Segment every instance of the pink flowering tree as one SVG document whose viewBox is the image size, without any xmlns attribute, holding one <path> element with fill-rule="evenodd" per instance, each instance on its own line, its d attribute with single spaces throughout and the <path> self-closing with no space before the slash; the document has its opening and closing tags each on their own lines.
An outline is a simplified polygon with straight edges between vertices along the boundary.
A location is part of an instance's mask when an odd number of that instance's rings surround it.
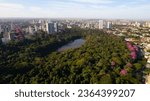
<svg viewBox="0 0 150 101">
<path fill-rule="evenodd" d="M 131 53 L 131 58 L 135 60 L 137 57 L 137 55 L 135 51 L 134 51 L 132 52 Z"/>
<path fill-rule="evenodd" d="M 131 53 L 131 57 L 134 61 L 137 57 L 137 53 L 135 53 L 139 51 L 137 46 L 133 45 L 129 42 L 126 42 L 128 48 Z"/>
<path fill-rule="evenodd" d="M 121 75 L 127 75 L 127 70 L 126 69 L 122 69 L 120 72 Z"/>
</svg>

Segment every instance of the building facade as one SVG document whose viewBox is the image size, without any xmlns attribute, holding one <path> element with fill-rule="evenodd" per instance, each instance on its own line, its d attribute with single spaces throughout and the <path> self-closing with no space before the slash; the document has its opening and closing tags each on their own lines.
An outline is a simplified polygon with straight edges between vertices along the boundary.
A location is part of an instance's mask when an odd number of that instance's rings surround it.
<svg viewBox="0 0 150 101">
<path fill-rule="evenodd" d="M 105 28 L 110 29 L 112 28 L 112 23 L 111 22 L 107 22 L 107 27 Z"/>
<path fill-rule="evenodd" d="M 46 23 L 46 32 L 49 34 L 51 34 L 55 32 L 54 27 L 54 23 L 49 22 L 51 23 Z"/>
<path fill-rule="evenodd" d="M 99 20 L 99 29 L 103 29 L 104 27 L 104 21 L 103 20 Z"/>
</svg>

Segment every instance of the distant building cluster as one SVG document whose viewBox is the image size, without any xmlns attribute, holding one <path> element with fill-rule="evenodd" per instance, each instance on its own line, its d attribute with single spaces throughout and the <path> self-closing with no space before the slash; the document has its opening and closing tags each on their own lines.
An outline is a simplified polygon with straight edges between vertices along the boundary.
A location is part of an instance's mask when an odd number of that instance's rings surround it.
<svg viewBox="0 0 150 101">
<path fill-rule="evenodd" d="M 3 43 L 7 43 L 11 40 L 24 40 L 22 39 L 27 38 L 26 36 L 34 35 L 40 31 L 43 31 L 48 34 L 55 34 L 55 33 L 63 31 L 66 28 L 70 29 L 71 28 L 75 28 L 77 27 L 83 29 L 94 29 L 105 30 L 109 33 L 116 34 L 119 36 L 125 36 L 124 33 L 132 34 L 130 35 L 137 37 L 141 35 L 137 34 L 139 32 L 138 28 L 150 28 L 150 22 L 148 21 L 141 21 L 123 20 L 112 20 L 94 19 L 50 19 L 52 20 L 48 19 L 18 19 L 14 20 L 6 19 L 4 20 L 0 20 L 0 33 L 2 37 L 0 37 Z M 126 27 L 121 29 L 121 30 L 116 26 L 124 26 Z M 127 30 L 128 26 L 132 32 L 130 32 Z"/>
<path fill-rule="evenodd" d="M 23 40 L 24 38 L 24 34 L 22 30 L 18 25 L 14 25 L 11 23 L 10 25 L 6 24 L 2 25 L 0 25 L 0 33 L 3 35 L 2 40 L 3 43 L 7 43 L 11 40 Z"/>
<path fill-rule="evenodd" d="M 3 43 L 7 43 L 11 40 L 22 40 L 26 37 L 25 36 L 31 35 L 35 35 L 38 31 L 43 31 L 47 33 L 48 34 L 54 34 L 58 32 L 60 32 L 66 28 L 71 28 L 78 27 L 84 29 L 101 29 L 99 30 L 107 29 L 111 29 L 112 27 L 112 23 L 111 21 L 97 20 L 75 20 L 71 19 L 59 20 L 55 20 L 51 21 L 47 19 L 42 19 L 24 20 L 18 20 L 16 19 L 15 21 L 11 20 L 13 21 L 8 20 L 2 21 L 0 23 L 0 34 L 4 37 L 1 37 L 1 39 Z"/>
<path fill-rule="evenodd" d="M 37 22 L 33 20 L 33 22 L 25 29 L 27 33 L 31 34 L 35 34 L 36 32 L 40 30 L 44 31 L 48 34 L 51 34 L 59 32 L 58 31 L 58 23 L 57 22 L 53 23 L 55 22 L 45 21 L 40 21 L 42 20 L 37 21 Z"/>
<path fill-rule="evenodd" d="M 101 29 L 99 30 L 106 29 L 111 29 L 112 27 L 112 22 L 111 21 L 97 20 L 80 20 L 78 21 L 70 21 L 72 22 L 67 21 L 70 22 L 65 24 L 67 24 L 67 28 L 80 27 L 78 28 L 87 29 Z"/>
<path fill-rule="evenodd" d="M 32 20 L 34 21 L 30 21 L 24 22 L 25 21 L 15 22 L 10 22 L 4 21 L 6 22 L 0 22 L 0 33 L 2 37 L 0 37 L 2 42 L 5 43 L 7 43 L 12 40 L 24 40 L 25 38 L 25 36 L 29 35 L 33 35 L 37 33 L 39 31 L 43 31 L 47 33 L 48 34 L 52 34 L 57 33 L 59 29 L 58 28 L 58 23 L 56 22 L 47 21 L 43 20 L 36 20 L 38 21 Z"/>
</svg>

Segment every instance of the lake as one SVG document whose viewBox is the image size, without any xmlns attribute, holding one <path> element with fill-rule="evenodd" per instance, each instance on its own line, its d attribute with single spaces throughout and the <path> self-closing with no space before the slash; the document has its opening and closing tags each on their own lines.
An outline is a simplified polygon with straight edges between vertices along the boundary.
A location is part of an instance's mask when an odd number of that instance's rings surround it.
<svg viewBox="0 0 150 101">
<path fill-rule="evenodd" d="M 60 52 L 64 51 L 68 49 L 73 49 L 81 47 L 85 42 L 85 40 L 83 39 L 78 39 L 74 40 L 74 41 L 67 44 L 59 48 L 57 51 Z"/>
</svg>

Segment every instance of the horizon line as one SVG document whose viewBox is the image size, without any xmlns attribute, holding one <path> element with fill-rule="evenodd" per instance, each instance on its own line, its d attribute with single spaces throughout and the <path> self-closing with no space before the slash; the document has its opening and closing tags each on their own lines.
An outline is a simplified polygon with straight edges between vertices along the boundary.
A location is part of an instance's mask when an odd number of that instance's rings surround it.
<svg viewBox="0 0 150 101">
<path fill-rule="evenodd" d="M 104 20 L 150 20 L 150 18 L 148 19 L 134 18 L 93 18 L 95 17 L 91 18 L 88 18 L 84 17 L 86 18 L 82 17 L 0 17 L 0 19 L 19 19 L 17 18 L 22 19 L 80 19 L 93 20 L 103 19 Z"/>
</svg>

